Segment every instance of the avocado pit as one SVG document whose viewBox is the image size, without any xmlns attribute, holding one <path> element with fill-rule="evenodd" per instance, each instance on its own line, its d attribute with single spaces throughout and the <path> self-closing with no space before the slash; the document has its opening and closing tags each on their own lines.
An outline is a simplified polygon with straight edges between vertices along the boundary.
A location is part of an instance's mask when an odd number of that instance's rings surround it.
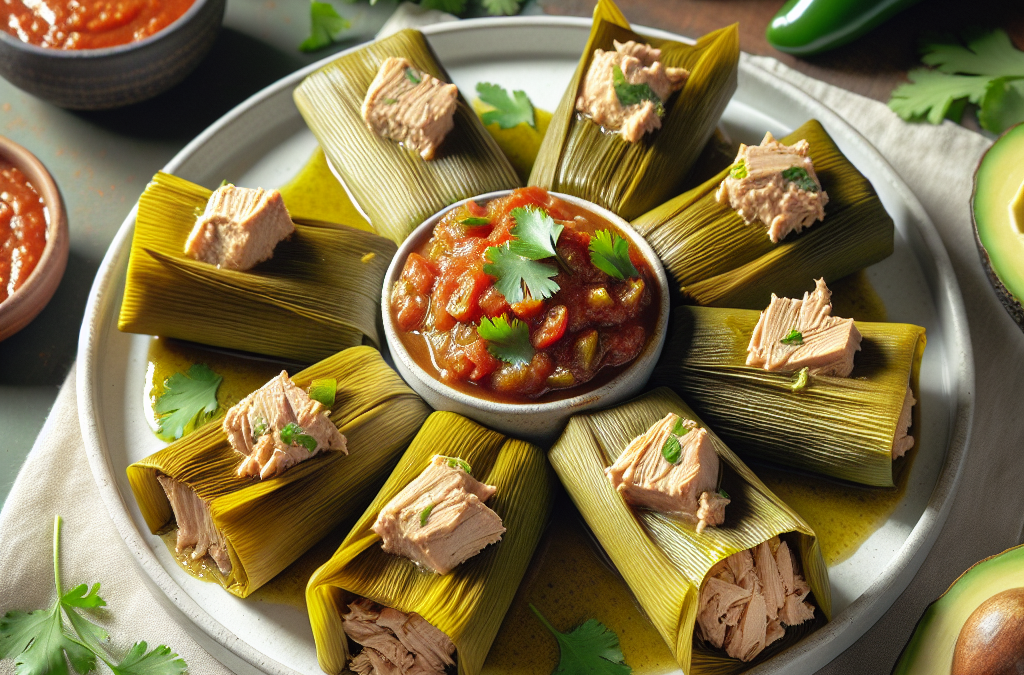
<svg viewBox="0 0 1024 675">
<path fill-rule="evenodd" d="M 1018 675 L 1024 672 L 1024 587 L 1005 590 L 994 595 L 980 605 L 968 618 L 959 634 L 954 651 L 951 675 Z"/>
</svg>

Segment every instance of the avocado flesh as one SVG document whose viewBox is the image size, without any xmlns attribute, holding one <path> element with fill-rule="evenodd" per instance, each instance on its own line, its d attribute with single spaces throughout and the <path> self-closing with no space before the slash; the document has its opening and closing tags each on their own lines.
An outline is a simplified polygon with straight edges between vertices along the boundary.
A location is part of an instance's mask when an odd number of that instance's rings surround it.
<svg viewBox="0 0 1024 675">
<path fill-rule="evenodd" d="M 1024 150 L 1024 123 L 1010 129 L 985 153 L 976 172 L 972 207 L 977 240 L 981 249 L 982 259 L 991 280 L 1006 309 L 1024 329 L 1024 247 Z"/>
<path fill-rule="evenodd" d="M 947 675 L 951 672 L 954 649 L 962 628 L 974 611 L 989 598 L 1003 591 L 1024 586 L 1024 544 L 978 563 L 956 580 L 942 596 L 928 607 L 893 670 L 893 675 Z"/>
</svg>

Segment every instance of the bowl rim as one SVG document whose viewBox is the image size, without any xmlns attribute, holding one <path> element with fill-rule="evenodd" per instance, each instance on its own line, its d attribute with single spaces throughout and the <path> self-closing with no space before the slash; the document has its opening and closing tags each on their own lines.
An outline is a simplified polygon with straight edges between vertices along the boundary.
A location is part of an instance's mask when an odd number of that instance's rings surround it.
<svg viewBox="0 0 1024 675">
<path fill-rule="evenodd" d="M 411 356 L 400 339 L 390 311 L 391 290 L 401 272 L 410 253 L 420 246 L 425 234 L 431 231 L 445 214 L 469 201 L 488 201 L 509 195 L 518 187 L 486 193 L 455 202 L 423 221 L 407 236 L 392 259 L 384 279 L 381 300 L 381 311 L 385 337 L 392 359 L 399 360 L 421 382 L 437 395 L 451 399 L 464 406 L 502 415 L 549 414 L 584 407 L 593 407 L 594 403 L 619 389 L 630 385 L 628 378 L 638 364 L 649 359 L 657 360 L 664 346 L 670 317 L 670 286 L 662 263 L 649 243 L 624 219 L 607 209 L 581 198 L 553 191 L 547 193 L 603 218 L 614 225 L 639 249 L 654 273 L 660 296 L 660 307 L 654 330 L 654 338 L 648 340 L 642 351 L 619 374 L 595 389 L 589 389 L 574 396 L 538 403 L 506 403 L 469 395 L 445 384 L 421 367 Z"/>
<path fill-rule="evenodd" d="M 23 328 L 35 318 L 49 302 L 63 277 L 69 254 L 69 236 L 66 210 L 60 190 L 50 172 L 38 158 L 25 148 L 7 137 L 0 136 L 0 161 L 9 162 L 22 171 L 43 200 L 47 210 L 47 241 L 40 259 L 24 283 L 7 298 L 0 302 L 0 342 Z"/>
<path fill-rule="evenodd" d="M 126 43 L 107 47 L 88 49 L 58 49 L 39 46 L 21 40 L 0 28 L 0 44 L 5 44 L 14 49 L 19 49 L 31 54 L 41 57 L 68 60 L 84 60 L 118 55 L 148 46 L 177 32 L 198 15 L 207 4 L 218 1 L 225 2 L 227 0 L 194 0 L 188 9 L 174 21 L 155 33 L 141 40 Z"/>
</svg>

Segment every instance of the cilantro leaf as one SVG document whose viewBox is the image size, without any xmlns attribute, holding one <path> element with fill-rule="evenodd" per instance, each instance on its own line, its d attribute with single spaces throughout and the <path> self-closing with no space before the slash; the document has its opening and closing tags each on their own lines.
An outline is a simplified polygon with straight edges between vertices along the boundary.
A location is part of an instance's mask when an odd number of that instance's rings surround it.
<svg viewBox="0 0 1024 675">
<path fill-rule="evenodd" d="M 807 192 L 817 192 L 818 188 L 814 181 L 803 167 L 799 167 L 793 166 L 782 171 L 782 176 L 785 180 L 796 184 L 797 187 Z"/>
<path fill-rule="evenodd" d="M 724 490 L 725 489 L 720 489 L 719 488 L 718 493 L 722 498 L 727 499 L 731 499 L 729 493 Z"/>
<path fill-rule="evenodd" d="M 674 465 L 680 458 L 681 454 L 681 445 L 678 439 L 675 435 L 669 435 L 662 447 L 662 454 L 665 460 Z"/>
<path fill-rule="evenodd" d="M 466 10 L 467 4 L 467 0 L 420 0 L 421 6 L 430 9 L 434 9 L 456 15 L 462 15 Z"/>
<path fill-rule="evenodd" d="M 110 665 L 111 670 L 117 675 L 183 675 L 187 669 L 186 664 L 182 658 L 165 646 L 161 645 L 147 652 L 147 642 L 141 641 L 134 644 L 124 658 L 117 665 Z"/>
<path fill-rule="evenodd" d="M 681 437 L 689 433 L 691 431 L 690 427 L 686 426 L 683 419 L 679 418 L 676 422 L 673 428 L 671 433 L 676 436 Z"/>
<path fill-rule="evenodd" d="M 461 468 L 465 473 L 470 474 L 472 473 L 471 467 L 468 462 L 460 458 L 456 457 L 447 457 L 447 463 L 449 467 L 454 468 Z"/>
<path fill-rule="evenodd" d="M 426 506 L 420 513 L 420 523 L 421 527 L 425 526 L 429 518 L 429 516 L 436 504 L 432 503 Z"/>
<path fill-rule="evenodd" d="M 295 422 L 289 422 L 279 433 L 280 440 L 287 445 L 297 444 L 305 448 L 311 453 L 315 452 L 318 444 L 317 440 L 313 437 L 304 433 L 304 429 Z"/>
<path fill-rule="evenodd" d="M 962 44 L 945 41 L 924 44 L 922 61 L 926 64 L 935 67 L 942 72 L 986 75 L 992 78 L 1013 76 L 1024 77 L 1024 52 L 1017 50 L 1004 30 L 998 29 L 988 33 L 976 35 L 967 41 L 966 47 Z"/>
<path fill-rule="evenodd" d="M 630 675 L 632 671 L 625 663 L 617 635 L 595 619 L 590 619 L 568 633 L 559 633 L 531 603 L 530 608 L 538 618 L 557 640 L 560 652 L 560 662 L 552 675 Z"/>
<path fill-rule="evenodd" d="M 555 222 L 548 213 L 541 209 L 533 207 L 516 207 L 510 212 L 516 224 L 511 228 L 510 233 L 515 239 L 509 242 L 510 251 L 518 255 L 535 261 L 557 256 L 555 246 L 564 226 Z"/>
<path fill-rule="evenodd" d="M 488 263 L 484 263 L 483 270 L 486 274 L 496 277 L 495 286 L 511 305 L 524 300 L 523 284 L 525 283 L 531 297 L 538 299 L 545 299 L 551 297 L 559 290 L 559 286 L 553 279 L 558 273 L 557 268 L 513 253 L 510 249 L 510 241 L 501 246 L 488 248 L 485 253 Z"/>
<path fill-rule="evenodd" d="M 639 273 L 630 260 L 628 242 L 606 229 L 595 232 L 589 246 L 592 263 L 601 270 L 613 277 L 619 279 L 638 276 Z"/>
<path fill-rule="evenodd" d="M 223 378 L 215 373 L 204 364 L 193 364 L 187 374 L 175 373 L 164 382 L 164 392 L 155 403 L 154 411 L 160 415 L 157 435 L 164 440 L 176 440 L 191 432 L 211 419 L 218 409 L 217 390 Z"/>
<path fill-rule="evenodd" d="M 521 0 L 481 0 L 481 3 L 488 13 L 495 16 L 506 15 L 510 16 L 518 14 L 521 8 Z"/>
<path fill-rule="evenodd" d="M 339 14 L 330 3 L 311 0 L 310 9 L 311 28 L 310 35 L 299 46 L 299 50 L 305 52 L 313 52 L 328 46 L 336 40 L 339 33 L 351 27 L 350 22 Z"/>
<path fill-rule="evenodd" d="M 932 124 L 939 124 L 947 117 L 954 102 L 963 99 L 979 104 L 986 91 L 988 80 L 982 76 L 949 74 L 927 69 L 914 69 L 907 74 L 912 83 L 902 85 L 893 91 L 888 106 L 905 120 L 914 121 L 925 119 Z"/>
<path fill-rule="evenodd" d="M 780 339 L 780 343 L 788 345 L 803 345 L 803 337 L 801 332 L 794 328 L 784 337 Z"/>
<path fill-rule="evenodd" d="M 740 180 L 748 176 L 748 170 L 745 161 L 741 159 L 731 167 L 729 173 L 731 177 Z"/>
<path fill-rule="evenodd" d="M 490 224 L 490 219 L 487 217 L 474 217 L 470 216 L 472 217 L 467 217 L 459 221 L 459 224 L 469 227 L 484 226 Z"/>
<path fill-rule="evenodd" d="M 530 340 L 529 329 L 527 324 L 517 319 L 513 319 L 510 324 L 505 314 L 492 319 L 486 317 L 482 318 L 477 330 L 481 338 L 487 341 L 487 349 L 495 357 L 507 363 L 515 364 L 530 363 L 534 355 L 534 348 Z"/>
<path fill-rule="evenodd" d="M 414 84 L 420 84 L 422 81 L 422 79 L 412 67 L 406 67 L 404 71 L 405 76 L 408 80 Z"/>
<path fill-rule="evenodd" d="M 476 90 L 481 101 L 496 109 L 483 113 L 482 120 L 485 125 L 497 123 L 501 129 L 509 129 L 524 123 L 536 128 L 534 108 L 528 96 L 521 90 L 514 91 L 512 96 L 500 85 L 483 82 L 476 84 Z M 517 13 L 519 3 L 514 0 L 508 0 L 516 4 L 516 11 L 510 13 Z"/>
<path fill-rule="evenodd" d="M 979 124 L 984 128 L 997 133 L 1024 120 L 1024 79 L 1013 79 L 1004 77 L 992 80 L 986 89 L 978 115 Z"/>
<path fill-rule="evenodd" d="M 650 100 L 654 104 L 656 114 L 662 118 L 665 114 L 664 104 L 647 83 L 633 84 L 627 81 L 622 70 L 618 65 L 613 65 L 613 87 L 619 101 L 623 107 L 641 103 L 646 100 Z"/>
</svg>

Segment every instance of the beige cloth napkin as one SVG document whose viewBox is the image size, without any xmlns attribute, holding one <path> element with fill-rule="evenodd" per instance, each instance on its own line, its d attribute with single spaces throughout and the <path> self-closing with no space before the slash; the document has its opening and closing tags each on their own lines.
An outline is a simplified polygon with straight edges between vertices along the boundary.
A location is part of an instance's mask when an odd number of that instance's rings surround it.
<svg viewBox="0 0 1024 675">
<path fill-rule="evenodd" d="M 968 204 L 973 170 L 989 141 L 950 122 L 938 127 L 904 124 L 883 105 L 799 74 L 771 59 L 754 58 L 750 61 L 806 90 L 851 122 L 880 150 L 924 204 L 939 230 L 952 259 L 965 298 L 975 353 L 977 380 L 973 435 L 959 493 L 945 528 L 920 573 L 896 604 L 861 640 L 825 668 L 822 673 L 888 673 L 925 607 L 971 564 L 1017 543 L 1024 520 L 1020 498 L 1024 477 L 1024 463 L 1019 459 L 1024 431 L 1024 338 L 996 299 L 984 275 L 972 237 Z M 53 513 L 65 516 L 63 571 L 65 585 L 100 581 L 110 608 L 101 622 L 112 632 L 112 649 L 121 654 L 136 640 L 167 644 L 187 660 L 192 673 L 217 675 L 228 672 L 206 653 L 150 597 L 129 554 L 108 517 L 86 460 L 79 427 L 73 369 L 0 515 L 0 610 L 42 608 L 52 602 L 51 531 Z M 12 661 L 0 662 L 0 673 L 13 673 Z"/>
</svg>

